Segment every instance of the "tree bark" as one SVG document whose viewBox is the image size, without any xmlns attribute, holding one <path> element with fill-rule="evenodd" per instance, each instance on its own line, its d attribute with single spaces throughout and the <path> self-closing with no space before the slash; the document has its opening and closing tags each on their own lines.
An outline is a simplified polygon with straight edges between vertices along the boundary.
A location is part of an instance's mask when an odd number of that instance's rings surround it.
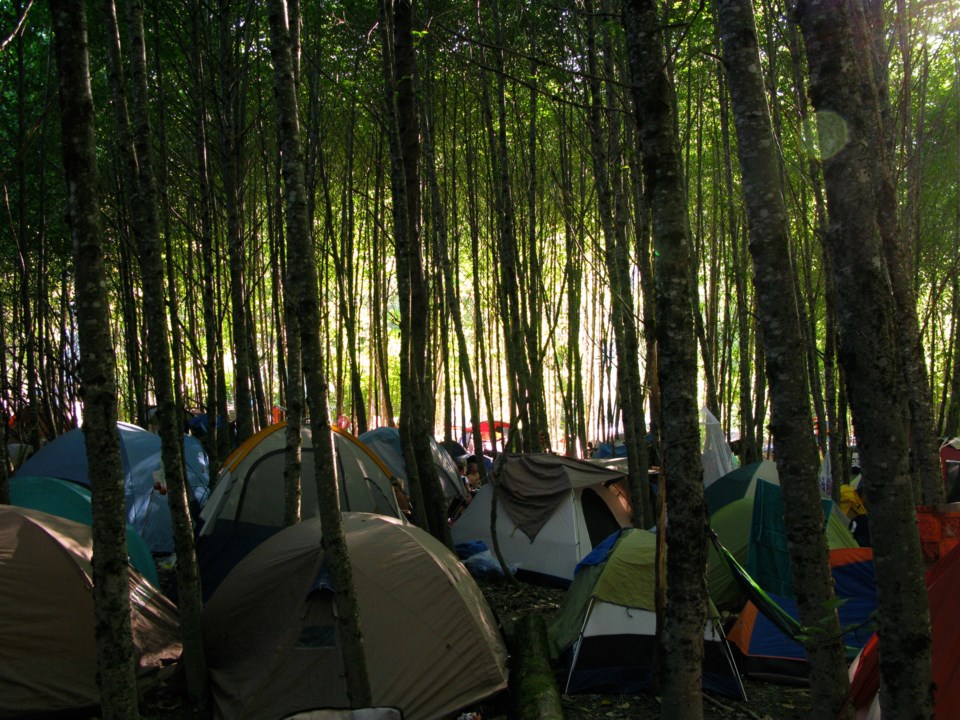
<svg viewBox="0 0 960 720">
<path fill-rule="evenodd" d="M 859 59 L 863 68 L 860 74 L 862 102 L 877 108 L 878 112 L 871 118 L 874 124 L 872 132 L 880 139 L 870 157 L 877 198 L 878 221 L 884 257 L 893 297 L 895 317 L 894 329 L 907 403 L 904 423 L 908 431 L 912 461 L 910 466 L 918 501 L 922 498 L 925 504 L 938 504 L 944 502 L 944 488 L 939 466 L 938 445 L 931 399 L 930 386 L 917 314 L 910 268 L 910 248 L 899 228 L 897 194 L 893 172 L 893 133 L 887 76 L 886 39 L 880 0 L 849 3 L 853 16 L 855 38 L 863 41 L 868 50 Z"/>
<path fill-rule="evenodd" d="M 617 389 L 622 412 L 634 526 L 640 528 L 650 528 L 656 523 L 649 499 L 648 465 L 642 392 L 640 386 L 638 358 L 639 345 L 633 308 L 634 304 L 629 272 L 630 264 L 626 246 L 624 208 L 622 202 L 622 173 L 614 169 L 623 165 L 618 139 L 619 129 L 608 113 L 607 142 L 603 138 L 603 112 L 604 101 L 600 86 L 596 37 L 593 15 L 588 15 L 587 23 L 588 66 L 590 70 L 591 109 L 588 120 L 589 124 L 598 206 L 604 238 L 604 257 L 610 288 L 614 336 L 617 359 Z M 604 38 L 605 60 L 604 72 L 608 75 L 612 72 L 611 48 L 606 32 Z M 609 92 L 605 101 L 609 103 L 613 100 Z"/>
<path fill-rule="evenodd" d="M 420 220 L 419 141 L 420 126 L 417 117 L 415 86 L 416 67 L 413 40 L 413 9 L 411 0 L 386 0 L 383 6 L 385 63 L 384 67 L 391 148 L 392 182 L 398 285 L 401 308 L 401 413 L 400 432 L 416 520 L 435 537 L 452 548 L 446 509 L 446 503 L 430 450 L 429 439 L 432 432 L 427 404 L 432 401 L 432 391 L 427 382 L 427 328 L 429 320 L 428 294 L 422 266 L 422 240 Z"/>
<path fill-rule="evenodd" d="M 322 542 L 335 588 L 337 623 L 346 673 L 347 695 L 352 707 L 361 708 L 371 705 L 371 693 L 359 620 L 359 611 L 343 529 L 339 500 L 338 483 L 328 413 L 327 387 L 322 371 L 319 326 L 317 278 L 308 219 L 295 83 L 288 19 L 283 0 L 269 0 L 270 45 L 274 68 L 274 83 L 278 115 L 278 138 L 282 151 L 287 223 L 288 260 L 291 269 L 288 291 L 298 297 L 301 322 L 302 357 L 313 436 L 315 475 L 323 535 Z"/>
<path fill-rule="evenodd" d="M 878 201 L 871 155 L 883 151 L 874 117 L 877 107 L 864 103 L 862 69 L 866 63 L 856 56 L 855 31 L 847 6 L 829 0 L 805 0 L 798 5 L 798 17 L 806 45 L 811 77 L 811 95 L 818 119 L 830 224 L 826 240 L 833 258 L 841 341 L 839 359 L 843 368 L 857 435 L 862 475 L 872 528 L 883 529 L 872 534 L 878 590 L 878 632 L 883 648 L 881 656 L 881 704 L 898 717 L 931 718 L 933 714 L 930 649 L 930 618 L 927 604 L 908 455 L 907 435 L 900 411 L 904 401 L 903 378 L 897 364 L 894 303 L 884 262 L 882 240 L 878 227 Z"/>
<path fill-rule="evenodd" d="M 143 7 L 138 0 L 130 0 L 127 5 L 130 45 L 130 67 L 132 76 L 133 126 L 129 124 L 121 55 L 120 40 L 113 0 L 106 0 L 105 11 L 109 41 L 108 54 L 121 151 L 125 158 L 126 178 L 132 196 L 133 226 L 141 266 L 144 310 L 147 322 L 147 346 L 155 388 L 162 460 L 173 525 L 174 544 L 178 560 L 176 564 L 180 615 L 188 693 L 194 699 L 204 702 L 208 691 L 200 621 L 202 607 L 199 573 L 194 548 L 194 537 L 182 456 L 182 441 L 172 372 L 164 293 L 164 270 L 160 247 L 157 190 L 152 161 L 151 134 L 147 96 L 146 61 L 143 26 Z"/>
<path fill-rule="evenodd" d="M 758 304 L 764 309 L 760 316 L 771 399 L 771 425 L 780 480 L 794 585 L 802 625 L 822 629 L 805 643 L 810 665 L 811 707 L 814 716 L 829 720 L 836 718 L 848 688 L 843 638 L 835 608 L 818 481 L 818 451 L 815 437 L 810 431 L 812 421 L 807 384 L 803 337 L 793 284 L 783 282 L 783 278 L 794 276 L 789 246 L 789 220 L 784 199 L 777 143 L 767 106 L 752 0 L 718 0 L 717 16 L 732 101 L 753 265 Z"/>
<path fill-rule="evenodd" d="M 135 659 L 130 622 L 129 578 L 124 517 L 125 499 L 117 423 L 117 397 L 115 360 L 110 330 L 106 275 L 102 246 L 94 110 L 89 73 L 86 16 L 82 0 L 51 0 L 58 76 L 63 156 L 76 279 L 77 320 L 81 350 L 85 440 L 89 466 L 99 468 L 92 486 L 93 540 L 93 586 L 99 691 L 103 719 L 131 720 L 139 717 Z"/>
<path fill-rule="evenodd" d="M 230 280 L 229 285 L 234 376 L 234 407 L 236 419 L 235 443 L 241 443 L 253 434 L 250 364 L 246 328 L 247 303 L 243 245 L 244 235 L 243 207 L 244 179 L 243 141 L 245 114 L 241 90 L 244 84 L 240 76 L 237 43 L 234 32 L 245 32 L 242 26 L 233 24 L 227 1 L 221 0 L 220 34 L 221 52 L 221 91 L 219 115 L 221 136 L 221 171 L 223 182 L 223 202 L 226 213 L 226 240 Z M 232 436 L 232 432 L 227 425 L 226 430 Z"/>
<path fill-rule="evenodd" d="M 645 185 L 651 211 L 654 243 L 657 321 L 659 352 L 659 379 L 662 407 L 663 462 L 660 487 L 667 495 L 667 600 L 660 645 L 663 663 L 660 674 L 663 696 L 662 717 L 678 720 L 698 720 L 703 717 L 701 693 L 701 667 L 703 656 L 703 633 L 706 620 L 706 538 L 707 524 L 699 450 L 699 416 L 697 402 L 697 353 L 692 312 L 694 295 L 689 270 L 691 258 L 690 232 L 675 115 L 675 93 L 666 71 L 665 44 L 657 3 L 652 0 L 628 0 L 624 14 L 634 102 L 641 144 Z"/>
</svg>

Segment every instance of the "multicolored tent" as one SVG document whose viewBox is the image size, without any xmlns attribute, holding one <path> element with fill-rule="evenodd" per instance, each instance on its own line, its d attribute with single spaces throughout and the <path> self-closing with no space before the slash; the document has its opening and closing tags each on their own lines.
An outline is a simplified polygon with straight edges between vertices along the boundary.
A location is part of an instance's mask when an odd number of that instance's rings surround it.
<svg viewBox="0 0 960 720">
<path fill-rule="evenodd" d="M 557 619 L 548 630 L 555 654 L 560 656 L 568 672 L 564 692 L 633 693 L 648 690 L 652 685 L 656 651 L 655 568 L 656 535 L 648 531 L 629 528 L 610 538 L 585 558 L 564 598 Z M 743 685 L 719 623 L 715 608 L 711 605 L 711 615 L 704 629 L 703 689 L 745 700 Z"/>
<path fill-rule="evenodd" d="M 738 469 L 718 480 L 704 491 L 710 514 L 710 524 L 722 544 L 765 590 L 787 596 L 793 595 L 779 478 L 775 464 L 769 461 L 762 461 Z M 738 608 L 744 599 L 735 579 L 715 548 L 711 546 L 708 551 L 708 585 L 711 598 L 720 608 Z M 829 549 L 856 548 L 858 544 L 847 527 L 846 519 L 828 498 L 823 500 L 827 541 Z"/>
<path fill-rule="evenodd" d="M 738 649 L 742 659 L 740 666 L 745 674 L 777 680 L 794 680 L 806 678 L 808 669 L 805 652 L 800 640 L 787 633 L 752 602 L 748 601 L 728 634 L 729 642 Z M 839 602 L 837 611 L 848 652 L 855 653 L 862 648 L 874 631 L 875 625 L 871 617 L 876 608 L 876 588 L 873 564 L 873 554 L 871 548 L 847 548 L 830 551 L 830 562 L 835 595 Z M 794 619 L 798 618 L 796 599 L 771 593 L 769 598 Z M 797 628 L 803 633 L 797 619 Z"/>
</svg>

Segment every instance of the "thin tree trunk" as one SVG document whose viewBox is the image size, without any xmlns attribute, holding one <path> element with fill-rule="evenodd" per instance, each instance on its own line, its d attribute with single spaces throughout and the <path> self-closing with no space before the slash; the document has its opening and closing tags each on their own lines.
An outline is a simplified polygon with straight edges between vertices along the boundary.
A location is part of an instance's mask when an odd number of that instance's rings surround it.
<svg viewBox="0 0 960 720">
<path fill-rule="evenodd" d="M 392 172 L 392 179 L 398 286 L 401 308 L 401 339 L 404 346 L 401 357 L 401 414 L 400 433 L 415 513 L 422 513 L 419 519 L 434 537 L 452 548 L 444 496 L 428 444 L 432 429 L 429 422 L 428 399 L 431 395 L 427 379 L 427 327 L 429 320 L 428 295 L 422 267 L 422 238 L 420 222 L 419 137 L 415 90 L 415 61 L 413 41 L 413 10 L 411 0 L 386 0 L 382 8 L 385 22 L 384 55 Z"/>
<path fill-rule="evenodd" d="M 162 460 L 173 525 L 174 544 L 178 560 L 176 564 L 179 606 L 188 692 L 196 701 L 206 702 L 207 682 L 200 621 L 202 607 L 199 574 L 194 548 L 194 537 L 182 453 L 182 443 L 172 373 L 164 294 L 164 271 L 160 248 L 157 190 L 152 161 L 151 134 L 147 96 L 146 53 L 143 28 L 143 7 L 138 0 L 129 0 L 127 7 L 130 45 L 131 93 L 133 100 L 133 128 L 129 123 L 122 66 L 120 40 L 113 0 L 106 0 L 104 7 L 109 39 L 108 56 L 121 149 L 125 159 L 126 177 L 133 199 L 133 229 L 139 252 L 148 336 L 147 345 L 155 388 Z"/>
<path fill-rule="evenodd" d="M 234 407 L 236 418 L 236 443 L 244 442 L 253 432 L 249 360 L 246 327 L 247 294 L 243 247 L 244 228 L 243 221 L 243 132 L 244 116 L 240 73 L 237 65 L 239 52 L 235 47 L 238 41 L 233 34 L 234 28 L 226 0 L 221 0 L 220 36 L 221 48 L 221 107 L 219 116 L 221 128 L 221 171 L 223 179 L 224 204 L 226 211 L 226 240 L 229 264 L 229 283 L 234 374 Z"/>
<path fill-rule="evenodd" d="M 900 410 L 903 401 L 902 378 L 897 363 L 894 303 L 884 265 L 882 239 L 878 227 L 878 201 L 870 155 L 881 152 L 882 140 L 873 116 L 878 109 L 864 103 L 861 55 L 871 51 L 857 48 L 853 23 L 846 7 L 831 0 L 805 0 L 798 6 L 798 17 L 807 49 L 813 104 L 818 113 L 830 223 L 827 239 L 833 260 L 841 343 L 840 356 L 857 433 L 862 475 L 873 528 L 883 529 L 872 533 L 878 592 L 878 633 L 884 648 L 881 658 L 881 705 L 902 717 L 933 718 L 930 621 L 924 581 L 911 478 L 908 465 L 908 444 Z M 831 119 L 844 118 L 846 131 L 841 137 Z"/>
<path fill-rule="evenodd" d="M 610 286 L 614 336 L 617 359 L 617 387 L 623 418 L 634 526 L 648 528 L 655 524 L 654 515 L 649 502 L 648 463 L 638 362 L 639 348 L 633 311 L 633 297 L 629 274 L 629 259 L 626 247 L 624 207 L 622 201 L 622 176 L 612 169 L 623 165 L 619 149 L 618 128 L 608 115 L 607 143 L 604 142 L 601 109 L 604 102 L 600 87 L 593 15 L 587 17 L 588 65 L 590 69 L 591 110 L 589 118 L 599 210 L 604 238 L 604 256 Z M 613 70 L 609 38 L 604 34 L 605 60 L 604 71 L 608 74 Z M 608 92 L 606 100 L 609 104 L 613 99 Z"/>
<path fill-rule="evenodd" d="M 98 468 L 97 482 L 92 485 L 94 614 L 101 712 L 105 720 L 130 720 L 139 718 L 135 660 L 130 617 L 129 580 L 124 514 L 124 485 L 117 428 L 117 399 L 116 376 L 102 244 L 94 113 L 88 61 L 87 27 L 84 3 L 78 0 L 51 0 L 58 74 L 63 156 L 76 279 L 77 320 L 82 358 L 81 375 L 84 388 L 84 435 L 89 466 Z"/>
<path fill-rule="evenodd" d="M 690 234 L 674 110 L 675 93 L 666 71 L 664 40 L 657 3 L 652 0 L 628 0 L 624 13 L 634 101 L 642 151 L 645 186 L 651 212 L 656 257 L 654 264 L 657 287 L 656 307 L 659 349 L 659 377 L 662 407 L 663 462 L 660 488 L 666 495 L 670 521 L 665 529 L 667 546 L 667 599 L 661 638 L 662 717 L 674 720 L 698 720 L 704 716 L 701 695 L 701 671 L 706 610 L 706 538 L 707 524 L 699 449 L 699 416 L 697 404 L 697 354 L 692 313 L 694 293 L 690 285 Z"/>
<path fill-rule="evenodd" d="M 282 148 L 287 222 L 288 259 L 291 270 L 289 291 L 298 297 L 301 316 L 302 355 L 313 438 L 315 471 L 324 549 L 334 586 L 338 628 L 346 673 L 347 695 L 351 707 L 363 708 L 371 705 L 371 694 L 351 565 L 344 536 L 339 501 L 338 483 L 328 416 L 327 390 L 321 364 L 316 266 L 314 262 L 307 210 L 307 203 L 288 19 L 283 0 L 271 0 L 268 6 L 278 114 L 278 136 Z"/>
<path fill-rule="evenodd" d="M 843 637 L 836 612 L 826 610 L 835 606 L 817 477 L 818 453 L 815 437 L 810 433 L 811 417 L 805 369 L 804 341 L 793 285 L 783 280 L 794 275 L 789 248 L 789 224 L 780 172 L 780 162 L 766 98 L 752 0 L 718 0 L 717 16 L 732 101 L 749 227 L 749 239 L 758 304 L 764 308 L 760 318 L 772 404 L 771 422 L 783 499 L 794 586 L 802 625 L 823 630 L 811 635 L 805 646 L 810 663 L 811 707 L 814 716 L 829 720 L 836 718 L 848 689 Z"/>
<path fill-rule="evenodd" d="M 932 505 L 944 502 L 944 487 L 939 466 L 938 448 L 929 382 L 910 271 L 910 251 L 899 229 L 897 213 L 897 195 L 892 168 L 893 134 L 887 79 L 886 40 L 880 0 L 870 0 L 862 5 L 858 2 L 852 4 L 855 40 L 863 40 L 868 49 L 860 59 L 863 67 L 861 74 L 862 102 L 870 103 L 879 110 L 872 118 L 874 125 L 873 130 L 882 141 L 874 145 L 870 166 L 877 195 L 878 220 L 887 272 L 894 302 L 895 320 L 894 329 L 907 399 L 905 424 L 909 431 L 912 455 L 911 469 L 919 502 L 921 495 L 925 504 Z"/>
<path fill-rule="evenodd" d="M 198 3 L 191 12 L 192 68 L 196 105 L 194 109 L 195 137 L 195 149 L 197 165 L 199 220 L 199 240 L 202 272 L 201 289 L 205 349 L 204 360 L 204 372 L 206 380 L 201 409 L 206 416 L 206 431 L 203 437 L 203 442 L 209 463 L 211 488 L 215 483 L 220 463 L 218 435 L 218 389 L 219 385 L 216 360 L 219 341 L 215 286 L 216 271 L 213 229 L 213 200 L 210 178 L 209 149 L 206 132 L 207 128 L 205 55 L 201 50 L 201 11 Z"/>
</svg>

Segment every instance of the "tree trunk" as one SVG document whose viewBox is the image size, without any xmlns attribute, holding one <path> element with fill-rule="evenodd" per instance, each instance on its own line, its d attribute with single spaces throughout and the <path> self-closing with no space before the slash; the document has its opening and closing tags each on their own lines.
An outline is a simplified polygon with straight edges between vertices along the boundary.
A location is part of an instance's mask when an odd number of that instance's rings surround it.
<svg viewBox="0 0 960 720">
<path fill-rule="evenodd" d="M 862 102 L 877 108 L 879 112 L 871 118 L 874 124 L 872 130 L 881 141 L 875 144 L 869 159 L 877 195 L 878 222 L 881 235 L 883 253 L 889 278 L 886 284 L 892 290 L 895 316 L 894 331 L 907 402 L 905 422 L 909 435 L 912 458 L 910 470 L 914 477 L 918 500 L 930 505 L 944 502 L 944 489 L 940 468 L 929 381 L 916 309 L 916 299 L 911 278 L 910 249 L 899 229 L 897 213 L 898 202 L 892 165 L 892 124 L 887 78 L 886 40 L 880 0 L 870 0 L 863 3 L 851 3 L 855 37 L 869 49 L 860 59 L 863 69 L 861 73 Z"/>
<path fill-rule="evenodd" d="M 697 402 L 697 353 L 692 314 L 694 292 L 690 286 L 690 233 L 674 109 L 675 92 L 667 75 L 663 31 L 654 0 L 628 0 L 624 13 L 635 108 L 641 143 L 645 186 L 651 211 L 655 252 L 656 307 L 659 349 L 659 379 L 662 407 L 663 466 L 660 486 L 663 493 L 668 486 L 667 505 L 670 521 L 665 529 L 667 546 L 667 600 L 659 646 L 662 654 L 662 716 L 673 720 L 702 719 L 701 672 L 706 606 L 706 538 L 707 524 L 699 450 L 699 416 Z"/>
<path fill-rule="evenodd" d="M 221 7 L 221 92 L 219 116 L 221 128 L 221 169 L 223 181 L 223 200 L 226 213 L 226 241 L 229 264 L 232 347 L 234 370 L 234 408 L 236 416 L 236 442 L 241 443 L 253 434 L 250 365 L 246 328 L 246 284 L 243 247 L 244 234 L 243 211 L 243 147 L 244 105 L 241 95 L 241 83 L 234 30 L 228 9 Z"/>
<path fill-rule="evenodd" d="M 604 237 L 604 256 L 610 287 L 614 336 L 617 359 L 617 385 L 627 453 L 634 527 L 649 528 L 655 524 L 654 515 L 649 501 L 648 460 L 646 449 L 642 393 L 640 387 L 638 359 L 639 347 L 633 310 L 634 303 L 629 274 L 630 265 L 626 246 L 624 209 L 622 203 L 622 174 L 614 169 L 623 165 L 618 139 L 619 129 L 608 114 L 607 143 L 604 142 L 602 111 L 604 99 L 601 93 L 593 15 L 587 17 L 588 66 L 590 71 L 591 110 L 589 120 L 598 205 Z M 608 76 L 612 71 L 611 50 L 608 35 L 604 33 L 605 61 L 604 71 Z M 608 93 L 606 103 L 612 103 L 612 94 Z M 611 186 L 621 185 L 620 189 Z"/>
<path fill-rule="evenodd" d="M 124 517 L 125 499 L 117 423 L 117 395 L 114 352 L 110 329 L 106 275 L 102 247 L 94 110 L 89 73 L 85 4 L 77 0 L 51 0 L 59 87 L 63 158 L 66 177 L 68 210 L 73 243 L 78 329 L 82 356 L 81 377 L 83 384 L 84 428 L 88 465 L 99 469 L 92 487 L 93 539 L 93 587 L 99 691 L 102 716 L 107 720 L 130 720 L 139 717 L 135 659 L 130 620 L 129 578 Z"/>
<path fill-rule="evenodd" d="M 789 220 L 784 199 L 777 144 L 770 118 L 761 70 L 759 47 L 751 0 L 719 0 L 717 13 L 737 135 L 757 299 L 763 309 L 760 319 L 771 398 L 771 428 L 774 438 L 795 591 L 802 625 L 821 628 L 824 632 L 812 633 L 805 645 L 810 663 L 811 707 L 814 716 L 829 720 L 836 718 L 848 689 L 843 637 L 835 608 L 818 481 L 818 452 L 815 437 L 810 433 L 811 417 L 805 367 L 804 342 L 793 284 L 782 280 L 795 275 L 789 250 Z"/>
<path fill-rule="evenodd" d="M 282 149 L 287 221 L 288 263 L 291 268 L 288 291 L 298 297 L 301 321 L 302 355 L 313 437 L 315 474 L 323 536 L 322 540 L 335 590 L 337 620 L 347 684 L 347 694 L 351 707 L 361 708 L 370 706 L 371 694 L 352 572 L 345 541 L 340 510 L 338 485 L 328 413 L 327 388 L 322 369 L 318 311 L 317 278 L 308 219 L 304 172 L 288 20 L 283 0 L 270 0 L 269 16 L 275 89 L 278 113 L 278 140 Z"/>
<path fill-rule="evenodd" d="M 108 56 L 121 149 L 125 159 L 127 182 L 132 195 L 133 225 L 141 267 L 144 310 L 147 322 L 149 358 L 155 387 L 162 460 L 173 525 L 174 544 L 178 560 L 176 564 L 180 614 L 188 692 L 192 698 L 205 703 L 207 682 L 200 621 L 202 607 L 199 574 L 194 548 L 193 526 L 189 512 L 188 488 L 185 480 L 180 426 L 173 383 L 164 291 L 164 270 L 160 247 L 157 190 L 152 161 L 151 132 L 147 95 L 146 53 L 143 28 L 143 7 L 138 0 L 130 0 L 127 5 L 130 45 L 129 64 L 132 76 L 133 128 L 129 123 L 122 66 L 120 40 L 113 0 L 106 0 L 105 7 L 109 43 Z"/>
<path fill-rule="evenodd" d="M 413 10 L 411 0 L 386 0 L 383 6 L 384 22 L 385 76 L 391 149 L 392 180 L 398 285 L 401 308 L 401 340 L 404 347 L 401 357 L 401 414 L 400 431 L 416 519 L 435 537 L 452 547 L 444 497 L 428 441 L 432 432 L 427 404 L 432 395 L 427 382 L 427 327 L 429 320 L 428 295 L 422 264 L 422 239 L 420 222 L 419 137 L 415 91 L 416 68 L 413 41 Z"/>
<path fill-rule="evenodd" d="M 883 151 L 874 115 L 877 107 L 865 104 L 862 88 L 864 57 L 857 57 L 854 27 L 846 6 L 827 0 L 805 0 L 798 6 L 798 17 L 806 45 L 811 77 L 811 95 L 818 118 L 830 223 L 827 241 L 833 259 L 841 342 L 839 358 L 842 365 L 856 428 L 864 488 L 872 526 L 883 530 L 872 534 L 878 590 L 878 633 L 884 648 L 881 658 L 881 704 L 900 717 L 933 718 L 930 649 L 930 618 L 927 604 L 908 455 L 907 437 L 900 410 L 903 404 L 902 378 L 897 363 L 894 303 L 885 268 L 871 155 Z"/>
<path fill-rule="evenodd" d="M 206 431 L 202 439 L 209 463 L 211 488 L 215 483 L 220 463 L 218 433 L 218 421 L 219 405 L 218 401 L 217 352 L 219 341 L 215 286 L 216 272 L 214 239 L 213 196 L 207 136 L 206 75 L 205 55 L 201 50 L 201 11 L 198 5 L 191 8 L 192 73 L 195 102 L 193 116 L 196 129 L 195 140 L 198 186 L 198 214 L 199 226 L 198 237 L 202 271 L 201 294 L 205 346 L 204 363 L 205 384 L 201 409 L 206 417 Z"/>
</svg>

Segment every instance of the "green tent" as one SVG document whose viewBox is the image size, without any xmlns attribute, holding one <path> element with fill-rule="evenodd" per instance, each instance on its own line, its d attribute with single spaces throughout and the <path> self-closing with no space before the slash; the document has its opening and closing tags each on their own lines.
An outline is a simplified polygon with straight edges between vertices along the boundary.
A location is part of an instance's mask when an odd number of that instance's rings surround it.
<svg viewBox="0 0 960 720">
<path fill-rule="evenodd" d="M 564 692 L 633 693 L 651 689 L 653 677 L 653 659 L 656 655 L 655 572 L 655 534 L 645 530 L 625 529 L 600 545 L 583 560 L 564 599 L 557 620 L 548 630 L 554 654 L 560 656 L 568 671 Z M 703 685 L 705 689 L 740 699 L 744 697 L 742 683 L 711 603 L 712 613 L 704 628 Z"/>
<path fill-rule="evenodd" d="M 92 526 L 91 494 L 89 489 L 77 483 L 56 478 L 32 476 L 10 478 L 11 505 L 37 510 L 88 526 Z M 158 573 L 151 553 L 144 540 L 136 530 L 128 523 L 126 528 L 127 551 L 130 558 L 131 565 L 147 579 L 155 588 L 159 588 Z"/>
<path fill-rule="evenodd" d="M 710 524 L 722 544 L 765 590 L 788 596 L 793 595 L 779 481 L 773 482 L 761 478 L 754 481 L 750 496 L 732 500 L 711 513 Z M 711 544 L 708 551 L 708 585 L 711 598 L 719 607 L 735 607 L 742 603 L 743 596 L 727 565 Z M 858 547 L 843 518 L 835 511 L 833 502 L 824 498 L 825 530 L 829 549 Z M 707 489 L 708 495 L 712 488 L 721 483 L 723 478 Z"/>
<path fill-rule="evenodd" d="M 736 469 L 720 478 L 706 487 L 704 493 L 707 506 L 711 513 L 715 513 L 730 503 L 740 499 L 753 497 L 758 483 L 764 481 L 771 483 L 779 484 L 779 477 L 776 464 L 767 460 L 762 460 Z"/>
</svg>

